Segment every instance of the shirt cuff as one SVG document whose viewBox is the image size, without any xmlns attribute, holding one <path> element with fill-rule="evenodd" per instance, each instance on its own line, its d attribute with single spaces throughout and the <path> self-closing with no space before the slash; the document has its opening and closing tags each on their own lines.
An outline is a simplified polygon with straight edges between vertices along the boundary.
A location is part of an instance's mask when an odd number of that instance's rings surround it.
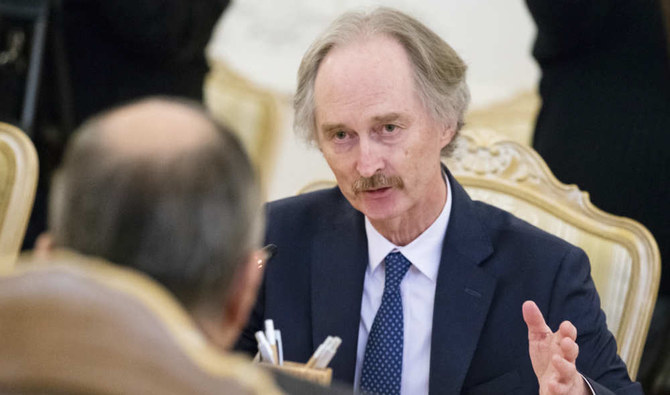
<svg viewBox="0 0 670 395">
<path fill-rule="evenodd" d="M 596 395 L 596 394 L 593 388 L 588 380 L 584 376 L 580 374 L 582 377 L 584 381 L 587 385 L 592 395 Z"/>
</svg>

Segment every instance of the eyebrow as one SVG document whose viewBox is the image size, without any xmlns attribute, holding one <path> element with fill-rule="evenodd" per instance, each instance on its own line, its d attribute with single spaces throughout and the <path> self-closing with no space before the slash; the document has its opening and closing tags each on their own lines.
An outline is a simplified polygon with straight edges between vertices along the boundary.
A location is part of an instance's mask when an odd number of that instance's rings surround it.
<svg viewBox="0 0 670 395">
<path fill-rule="evenodd" d="M 399 120 L 403 121 L 408 119 L 405 115 L 396 112 L 392 112 L 387 114 L 379 115 L 372 118 L 373 122 L 378 124 L 381 123 L 391 123 Z M 340 123 L 332 124 L 326 123 L 321 126 L 324 133 L 329 133 L 329 132 L 343 129 L 347 128 L 345 124 Z"/>
<path fill-rule="evenodd" d="M 404 120 L 405 118 L 406 117 L 399 113 L 394 112 L 392 113 L 386 114 L 373 117 L 373 121 L 376 123 L 389 123 L 394 122 L 398 120 Z"/>
<path fill-rule="evenodd" d="M 343 124 L 339 123 L 337 124 L 323 124 L 322 127 L 323 132 L 327 134 L 333 131 L 342 130 L 340 129 L 344 129 L 347 127 Z"/>
</svg>

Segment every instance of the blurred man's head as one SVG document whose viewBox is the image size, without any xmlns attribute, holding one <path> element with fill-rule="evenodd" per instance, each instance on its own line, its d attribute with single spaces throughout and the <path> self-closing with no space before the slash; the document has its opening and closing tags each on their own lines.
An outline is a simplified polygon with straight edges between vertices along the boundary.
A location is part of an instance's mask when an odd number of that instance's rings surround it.
<svg viewBox="0 0 670 395">
<path fill-rule="evenodd" d="M 225 326 L 230 333 L 223 334 L 205 330 L 221 344 L 229 344 L 243 324 L 256 292 L 260 272 L 252 261 L 261 234 L 260 198 L 252 167 L 240 144 L 227 129 L 218 124 L 198 105 L 175 99 L 147 99 L 100 114 L 82 125 L 69 144 L 61 167 L 54 178 L 50 208 L 50 231 L 54 244 L 86 254 L 102 257 L 112 262 L 134 268 L 149 275 L 169 289 L 203 326 Z"/>
</svg>

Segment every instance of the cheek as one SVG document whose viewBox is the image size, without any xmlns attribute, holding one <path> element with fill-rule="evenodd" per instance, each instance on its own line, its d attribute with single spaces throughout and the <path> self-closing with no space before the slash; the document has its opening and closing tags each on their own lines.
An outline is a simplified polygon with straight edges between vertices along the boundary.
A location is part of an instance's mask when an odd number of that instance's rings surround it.
<svg viewBox="0 0 670 395">
<path fill-rule="evenodd" d="M 344 179 L 351 177 L 352 169 L 354 168 L 353 165 L 346 155 L 341 155 L 335 154 L 331 152 L 322 151 L 325 159 L 328 165 L 338 181 Z"/>
<path fill-rule="evenodd" d="M 402 163 L 401 168 L 395 168 L 402 174 L 399 174 L 407 184 L 422 184 L 425 182 L 424 177 L 431 172 L 435 165 L 440 162 L 439 151 L 435 145 L 428 145 L 421 144 L 404 149 L 402 153 L 402 159 L 398 162 Z"/>
</svg>

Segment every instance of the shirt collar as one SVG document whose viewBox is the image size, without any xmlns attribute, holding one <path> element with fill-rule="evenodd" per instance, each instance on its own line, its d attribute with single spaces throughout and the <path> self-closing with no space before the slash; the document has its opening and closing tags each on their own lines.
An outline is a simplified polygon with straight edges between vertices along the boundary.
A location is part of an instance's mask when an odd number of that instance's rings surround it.
<svg viewBox="0 0 670 395">
<path fill-rule="evenodd" d="M 448 178 L 443 174 L 447 188 L 447 198 L 444 206 L 438 218 L 421 234 L 414 240 L 406 246 L 396 246 L 379 233 L 372 225 L 367 217 L 365 219 L 365 227 L 368 244 L 369 266 L 370 272 L 374 272 L 387 255 L 394 250 L 402 253 L 420 272 L 433 281 L 436 281 L 438 271 L 442 253 L 442 247 L 448 224 L 452 205 L 452 194 Z"/>
</svg>

